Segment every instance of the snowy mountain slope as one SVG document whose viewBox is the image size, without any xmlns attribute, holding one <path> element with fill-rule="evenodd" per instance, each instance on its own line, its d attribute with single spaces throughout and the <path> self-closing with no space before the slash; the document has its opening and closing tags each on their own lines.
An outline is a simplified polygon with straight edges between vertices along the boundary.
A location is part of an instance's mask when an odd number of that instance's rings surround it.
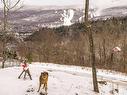
<svg viewBox="0 0 127 95">
<path fill-rule="evenodd" d="M 84 9 L 84 1 L 82 0 L 80 0 L 81 4 L 80 6 L 75 4 L 76 5 L 71 5 L 71 4 L 67 6 L 68 5 L 59 6 L 57 5 L 55 6 L 51 4 L 50 6 L 42 5 L 43 6 L 38 5 L 40 6 L 35 5 L 37 6 L 32 5 L 30 6 L 27 5 L 23 7 L 24 8 L 19 11 L 13 12 L 11 12 L 9 16 L 11 24 L 12 23 L 16 27 L 26 26 L 25 28 L 31 25 L 31 26 L 35 27 L 36 26 L 45 26 L 56 25 L 60 25 L 64 23 L 60 20 L 61 16 L 62 18 L 61 13 L 62 15 L 65 9 L 67 10 L 70 9 L 74 9 L 74 16 L 72 20 L 73 24 L 74 23 L 80 20 L 78 19 L 84 16 L 83 7 Z M 115 17 L 122 16 L 127 16 L 127 0 L 94 0 L 90 0 L 90 13 L 94 16 L 91 16 L 95 18 L 96 19 L 105 18 L 115 16 Z M 2 10 L 0 13 L 0 19 L 2 19 Z M 19 27 L 18 29 L 20 29 Z"/>
<path fill-rule="evenodd" d="M 62 16 L 61 16 L 64 12 L 65 9 L 55 9 L 57 10 L 51 9 L 51 10 L 49 9 L 47 10 L 24 10 L 10 13 L 9 20 L 10 18 L 10 22 L 12 26 L 13 27 L 11 28 L 17 32 L 32 32 L 33 30 L 37 30 L 38 27 L 44 27 L 48 26 L 49 27 L 54 26 L 58 26 L 63 25 L 64 22 L 61 20 Z M 78 9 L 76 9 L 78 10 L 74 9 L 75 14 L 74 15 L 73 20 L 72 18 L 72 23 L 77 22 L 79 17 L 84 14 L 82 12 L 82 11 Z M 0 19 L 2 19 L 1 11 L 2 12 L 1 10 L 0 15 Z"/>
<path fill-rule="evenodd" d="M 30 71 L 32 75 L 33 80 L 31 80 L 28 78 L 24 80 L 23 78 L 19 79 L 17 78 L 20 73 L 21 73 L 22 69 L 23 68 L 17 67 L 13 67 L 2 69 L 0 71 L 0 91 L 0 95 L 39 95 L 39 93 L 37 93 L 38 85 L 39 85 L 38 78 L 41 72 L 46 71 L 50 72 L 49 73 L 48 90 L 48 95 L 112 95 L 111 93 L 114 92 L 114 94 L 113 95 L 126 95 L 127 91 L 127 83 L 124 81 L 127 81 L 127 76 L 124 75 L 119 73 L 114 72 L 110 72 L 103 70 L 103 73 L 102 70 L 98 70 L 98 75 L 99 81 L 102 80 L 108 81 L 107 84 L 108 85 L 99 84 L 100 94 L 95 93 L 91 90 L 93 90 L 92 83 L 91 70 L 92 69 L 88 68 L 73 66 L 60 65 L 45 63 L 41 64 L 35 63 L 31 65 L 30 66 Z M 114 81 L 116 82 L 113 82 Z"/>
<path fill-rule="evenodd" d="M 18 11 L 14 12 L 10 12 L 8 17 L 9 17 L 10 22 L 12 26 L 11 27 L 17 32 L 32 32 L 33 30 L 37 30 L 38 27 L 56 27 L 64 24 L 64 20 L 61 20 L 62 16 L 62 14 L 64 14 L 65 9 L 66 11 L 71 9 L 72 10 L 73 8 L 74 14 L 74 15 L 71 21 L 73 23 L 81 21 L 82 23 L 84 16 L 84 8 L 82 4 L 80 7 L 77 5 L 59 6 L 55 5 L 57 6 L 49 5 L 51 6 L 24 6 L 24 8 Z M 96 3 L 95 0 L 90 0 L 90 18 L 94 19 L 92 20 L 100 19 L 104 19 L 114 17 L 123 17 L 127 16 L 127 1 L 125 0 L 96 0 Z M 0 12 L 0 18 L 1 20 L 3 16 L 2 13 L 2 9 Z M 83 4 L 83 1 L 82 2 Z"/>
<path fill-rule="evenodd" d="M 64 24 L 64 20 L 61 20 L 62 16 L 62 13 L 63 15 L 65 9 L 48 9 L 50 10 L 46 9 L 46 10 L 41 9 L 35 10 L 29 9 L 27 10 L 28 9 L 20 11 L 10 13 L 9 20 L 10 18 L 10 22 L 12 25 L 12 29 L 13 29 L 17 32 L 30 32 L 28 31 L 32 32 L 32 31 L 37 29 L 39 27 L 56 27 Z M 90 9 L 90 16 L 93 20 L 100 19 L 104 19 L 112 17 L 123 17 L 127 16 L 127 7 L 125 6 L 120 6 L 114 7 L 112 6 L 101 10 L 97 8 Z M 82 23 L 84 17 L 84 13 L 83 9 L 79 9 L 74 7 L 75 8 L 70 8 L 66 9 L 66 11 L 72 9 L 73 9 L 74 13 L 74 15 L 71 21 L 73 23 L 81 21 Z M 0 19 L 2 19 L 2 15 L 0 13 Z"/>
</svg>

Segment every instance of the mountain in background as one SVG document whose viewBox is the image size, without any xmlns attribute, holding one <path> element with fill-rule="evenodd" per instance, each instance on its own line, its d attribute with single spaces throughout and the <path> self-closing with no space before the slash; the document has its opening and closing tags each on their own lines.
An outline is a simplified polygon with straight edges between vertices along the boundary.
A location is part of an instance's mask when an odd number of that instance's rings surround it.
<svg viewBox="0 0 127 95">
<path fill-rule="evenodd" d="M 65 10 L 70 10 L 70 9 L 74 11 L 74 15 L 72 19 L 71 20 L 72 23 L 81 22 L 85 20 L 83 20 L 84 16 L 84 9 L 78 6 L 73 5 L 71 6 L 42 6 L 44 7 L 38 6 L 26 6 L 22 9 L 18 11 L 12 12 L 10 12 L 9 17 L 9 22 L 12 27 L 12 29 L 16 32 L 25 33 L 29 33 L 33 32 L 33 31 L 38 29 L 38 27 L 57 27 L 63 25 L 64 21 L 60 19 L 62 19 L 62 14 L 64 14 Z M 115 7 L 109 7 L 101 9 L 101 10 L 97 8 L 91 8 L 89 14 L 89 18 L 93 20 L 101 19 L 104 20 L 108 18 L 115 17 L 123 17 L 127 16 L 127 6 L 119 6 Z M 2 19 L 2 11 L 0 11 L 0 19 Z"/>
</svg>

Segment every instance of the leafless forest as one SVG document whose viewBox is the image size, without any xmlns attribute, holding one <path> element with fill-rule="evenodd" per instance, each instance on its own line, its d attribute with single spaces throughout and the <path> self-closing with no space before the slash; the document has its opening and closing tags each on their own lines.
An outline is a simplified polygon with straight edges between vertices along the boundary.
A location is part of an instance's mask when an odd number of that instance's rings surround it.
<svg viewBox="0 0 127 95">
<path fill-rule="evenodd" d="M 18 45 L 17 50 L 20 56 L 24 57 L 28 57 L 31 61 L 48 62 L 62 64 L 72 65 L 87 66 L 91 66 L 90 63 L 90 58 L 89 49 L 88 44 L 89 46 L 87 31 L 86 33 L 84 23 L 77 23 L 69 27 L 62 26 L 57 28 L 40 28 L 39 30 L 35 31 L 33 35 L 27 37 L 23 43 L 18 43 Z M 105 20 L 103 20 L 91 21 L 91 30 L 93 33 L 95 48 L 96 62 L 97 68 L 101 68 L 118 71 L 125 72 L 126 74 L 127 66 L 127 26 L 127 19 L 125 16 L 124 18 L 120 17 L 122 18 L 113 18 Z M 118 46 L 123 50 L 120 52 L 116 52 L 112 54 L 112 49 L 117 46 Z"/>
</svg>

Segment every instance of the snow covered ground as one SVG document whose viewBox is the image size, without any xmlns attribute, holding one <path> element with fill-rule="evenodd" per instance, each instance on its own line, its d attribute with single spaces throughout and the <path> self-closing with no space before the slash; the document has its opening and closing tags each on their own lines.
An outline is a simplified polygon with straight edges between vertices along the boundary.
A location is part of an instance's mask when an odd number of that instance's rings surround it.
<svg viewBox="0 0 127 95">
<path fill-rule="evenodd" d="M 30 80 L 28 76 L 27 79 L 20 78 L 22 79 L 18 79 L 18 75 L 21 73 L 22 69 L 21 67 L 9 67 L 4 69 L 0 69 L 0 95 L 39 95 L 39 93 L 37 91 L 39 83 L 38 79 L 41 72 L 45 71 L 49 72 L 48 91 L 48 95 L 127 95 L 127 76 L 124 74 L 116 72 L 104 70 L 97 70 L 98 80 L 99 81 L 107 81 L 107 84 L 99 84 L 99 87 L 100 93 L 97 93 L 93 92 L 92 81 L 91 68 L 74 66 L 59 65 L 55 64 L 47 63 L 34 63 L 30 65 L 29 66 L 32 77 L 33 80 Z"/>
</svg>

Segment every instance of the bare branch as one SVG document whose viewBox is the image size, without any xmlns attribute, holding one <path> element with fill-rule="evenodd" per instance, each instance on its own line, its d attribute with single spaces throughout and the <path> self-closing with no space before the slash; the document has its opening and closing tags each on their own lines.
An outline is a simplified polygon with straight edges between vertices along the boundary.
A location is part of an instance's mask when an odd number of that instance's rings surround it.
<svg viewBox="0 0 127 95">
<path fill-rule="evenodd" d="M 6 0 L 1 0 L 4 5 L 4 6 L 8 11 L 9 9 L 9 7 L 7 5 Z"/>
<path fill-rule="evenodd" d="M 4 5 L 8 11 L 9 10 L 10 10 L 16 7 L 21 0 L 19 0 L 11 7 L 9 7 L 9 4 L 8 6 L 6 0 L 1 0 Z"/>
<path fill-rule="evenodd" d="M 12 9 L 16 7 L 21 0 L 19 0 L 9 9 Z"/>
<path fill-rule="evenodd" d="M 16 12 L 24 7 L 25 6 L 20 6 L 20 7 L 12 11 L 12 12 Z"/>
</svg>

